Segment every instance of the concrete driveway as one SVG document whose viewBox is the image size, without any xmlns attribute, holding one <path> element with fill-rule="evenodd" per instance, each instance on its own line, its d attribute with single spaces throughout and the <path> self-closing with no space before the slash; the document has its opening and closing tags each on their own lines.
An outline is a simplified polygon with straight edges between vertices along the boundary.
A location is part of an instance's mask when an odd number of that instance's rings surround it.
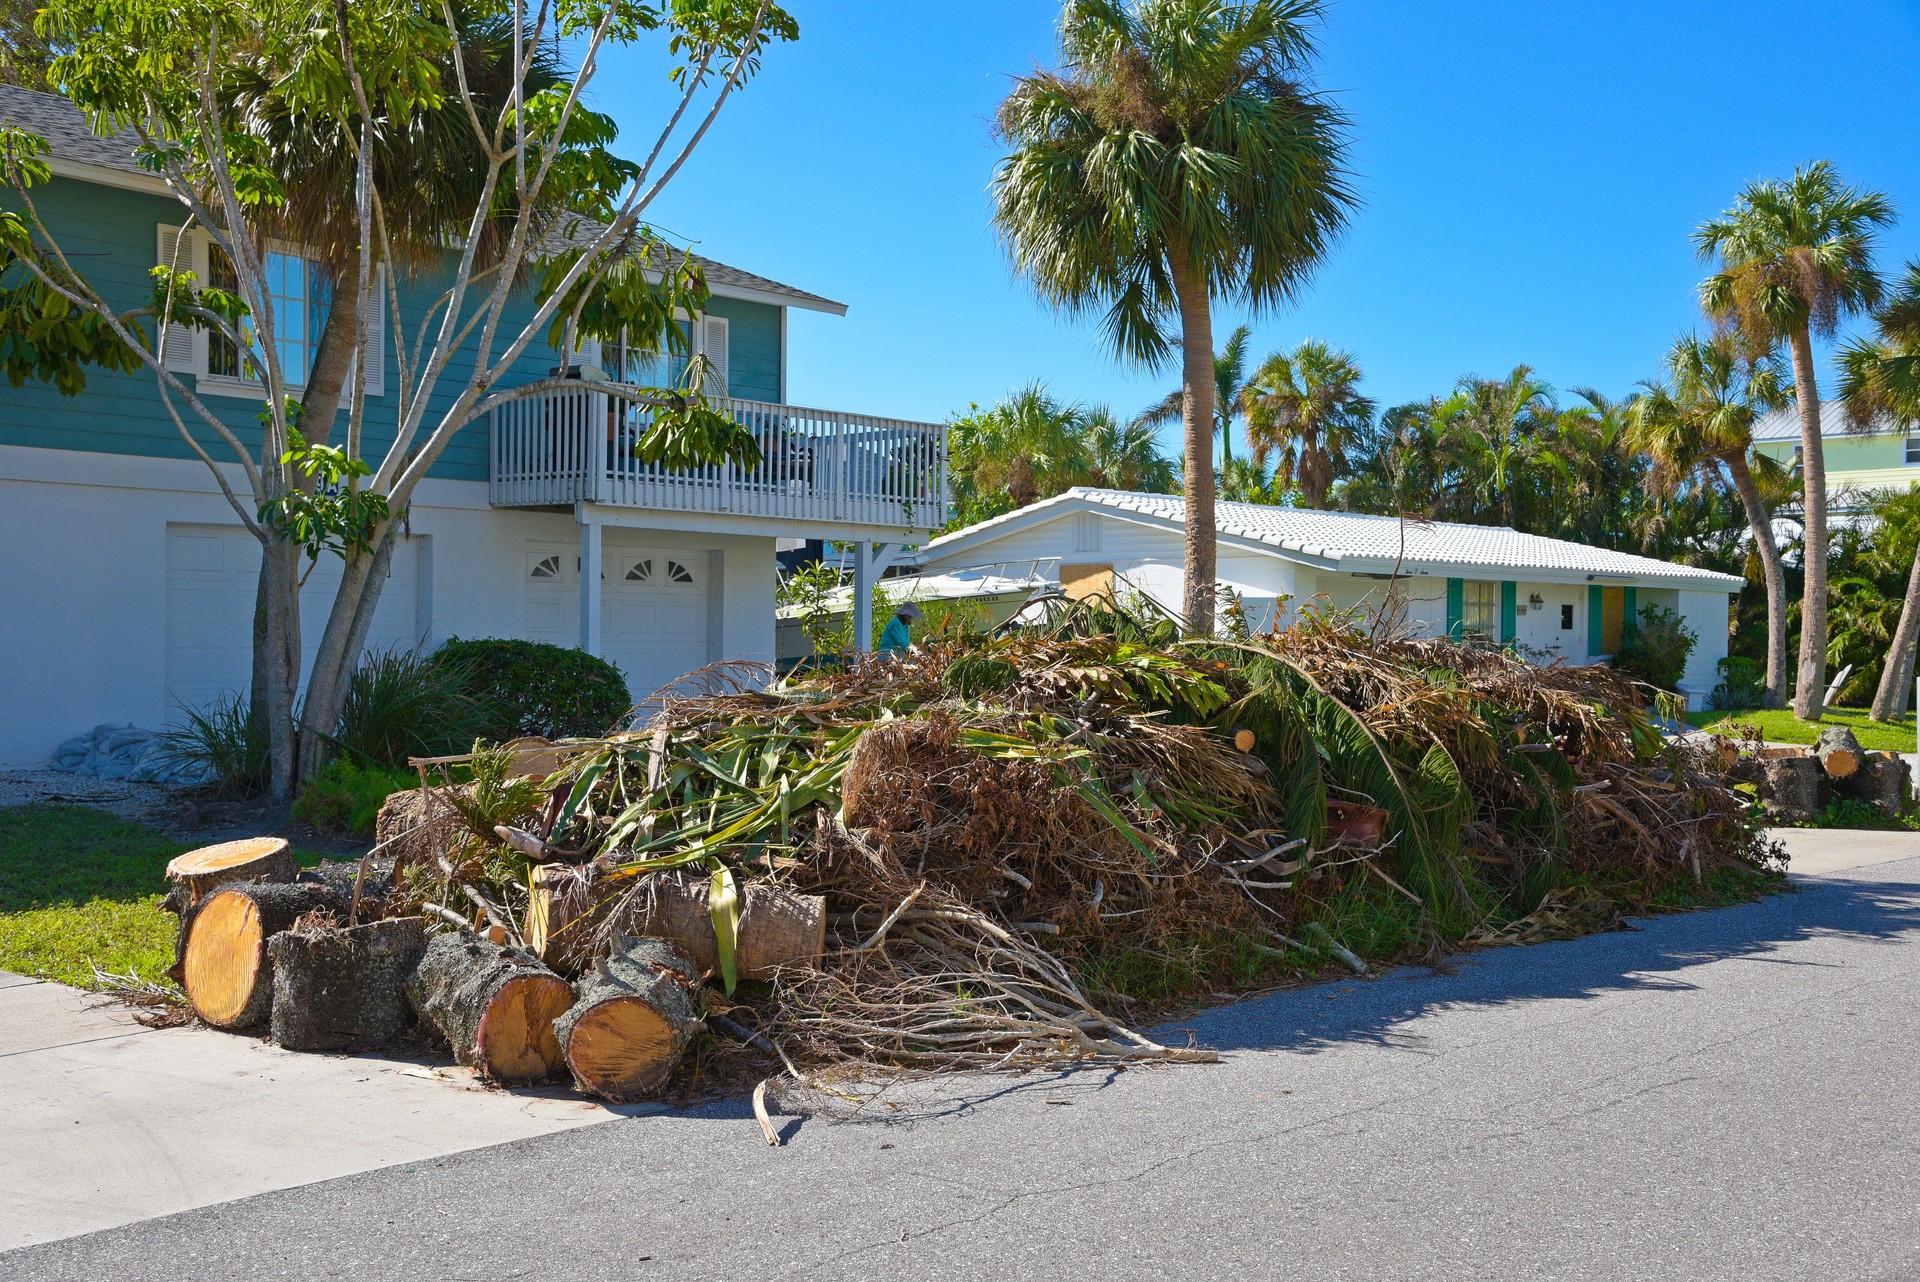
<svg viewBox="0 0 1920 1282">
<path fill-rule="evenodd" d="M 1450 968 L 1276 994 L 1196 1016 L 1191 1034 L 1228 1052 L 1222 1066 L 924 1084 L 848 1120 L 789 1120 L 787 1148 L 768 1150 L 740 1105 L 586 1126 L 478 1148 L 449 1140 L 486 1129 L 470 1106 L 520 1102 L 409 1078 L 439 1095 L 399 1111 L 418 1156 L 380 1157 L 400 1164 L 0 1254 L 6 1279 L 103 1278 L 935 1278 L 1078 1277 L 1807 1279 L 1920 1278 L 1920 835 L 1888 845 L 1831 834 L 1804 838 L 1806 858 L 1863 864 L 1803 877 L 1800 892 L 1735 909 L 1657 919 L 1636 930 L 1466 957 Z M 215 1084 L 209 1077 L 155 1087 L 144 1121 L 201 1097 L 257 1100 L 251 1117 L 208 1106 L 185 1131 L 218 1139 L 229 1162 L 265 1149 L 295 1164 L 311 1130 L 338 1151 L 358 1117 L 370 1146 L 388 1113 L 365 1107 L 373 1082 Z M 179 1177 L 149 1149 L 100 1147 L 100 1199 Z M 23 1154 L 6 1125 L 7 1154 L 56 1182 L 57 1129 L 42 1124 Z M 141 1073 L 166 1074 L 161 1034 L 141 1034 Z M 12 1055 L 0 1059 L 0 1120 L 17 1110 Z M 343 1066 L 356 1062 L 256 1051 L 261 1064 Z M 96 1093 L 120 1078 L 105 1066 L 91 1069 Z"/>
</svg>

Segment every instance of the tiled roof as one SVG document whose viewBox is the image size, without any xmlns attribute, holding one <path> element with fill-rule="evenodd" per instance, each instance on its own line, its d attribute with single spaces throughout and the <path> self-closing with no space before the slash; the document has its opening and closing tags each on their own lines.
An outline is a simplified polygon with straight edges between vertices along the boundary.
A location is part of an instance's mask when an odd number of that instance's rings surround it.
<svg viewBox="0 0 1920 1282">
<path fill-rule="evenodd" d="M 1782 409 L 1769 412 L 1755 425 L 1752 435 L 1756 442 L 1800 441 L 1801 431 L 1797 405 L 1791 402 Z M 1821 430 L 1823 438 L 1849 436 L 1894 434 L 1901 429 L 1891 422 L 1876 423 L 1870 432 L 1862 432 L 1850 426 L 1840 400 L 1826 400 L 1821 404 Z"/>
<path fill-rule="evenodd" d="M 132 173 L 143 173 L 133 158 L 137 140 L 130 130 L 108 138 L 95 134 L 80 111 L 63 96 L 0 84 L 0 120 L 46 138 L 54 158 Z M 766 302 L 844 314 L 844 304 L 696 254 L 711 289 L 719 295 L 760 296 Z"/>
<path fill-rule="evenodd" d="M 1537 571 L 1561 575 L 1596 575 L 1722 590 L 1738 590 L 1743 580 L 1716 572 L 1497 527 L 1405 520 L 1396 517 L 1300 509 L 1236 502 L 1216 503 L 1216 528 L 1220 534 L 1357 572 L 1391 572 L 1395 567 Z M 1076 487 L 1056 497 L 935 540 L 926 547 L 923 560 L 939 556 L 943 545 L 984 533 L 1001 523 L 1024 523 L 1044 508 L 1082 503 L 1175 525 L 1185 524 L 1185 501 L 1179 496 Z"/>
</svg>

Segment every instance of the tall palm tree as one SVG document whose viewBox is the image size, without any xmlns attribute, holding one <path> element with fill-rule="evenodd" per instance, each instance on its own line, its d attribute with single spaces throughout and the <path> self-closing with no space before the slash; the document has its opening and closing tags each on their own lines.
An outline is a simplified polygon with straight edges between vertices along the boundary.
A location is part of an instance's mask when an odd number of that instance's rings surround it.
<svg viewBox="0 0 1920 1282">
<path fill-rule="evenodd" d="M 1750 463 L 1753 427 L 1762 416 L 1785 403 L 1785 374 L 1774 357 L 1749 362 L 1726 336 L 1706 340 L 1688 334 L 1676 341 L 1665 360 L 1668 381 L 1649 383 L 1628 409 L 1630 444 L 1654 458 L 1654 487 L 1671 496 L 1692 480 L 1715 484 L 1723 467 L 1744 508 L 1764 580 L 1768 633 L 1764 707 L 1785 706 L 1787 629 L 1784 567 L 1773 532 L 1772 515 Z"/>
<path fill-rule="evenodd" d="M 1565 473 L 1566 464 L 1556 449 L 1551 425 L 1558 411 L 1551 386 L 1521 364 L 1503 379 L 1463 378 L 1437 412 L 1437 426 L 1449 451 L 1460 460 L 1463 483 L 1469 487 L 1478 509 L 1477 514 L 1517 527 L 1527 487 L 1546 471 Z"/>
<path fill-rule="evenodd" d="M 1179 351 L 1182 372 L 1185 518 L 1183 608 L 1189 627 L 1210 634 L 1216 596 L 1213 437 L 1216 421 L 1212 300 L 1229 298 L 1258 313 L 1296 297 L 1342 227 L 1355 200 L 1346 182 L 1344 120 L 1301 81 L 1314 50 L 1307 26 L 1321 14 L 1319 0 L 1068 0 L 1060 24 L 1061 69 L 1019 78 L 998 112 L 998 131 L 1011 148 L 994 177 L 995 222 L 1017 265 L 1047 301 L 1068 311 L 1103 311 L 1106 338 L 1123 358 L 1158 366 Z"/>
<path fill-rule="evenodd" d="M 1160 452 L 1156 430 L 1145 415 L 1124 422 L 1103 406 L 1087 412 L 1080 427 L 1084 435 L 1088 469 L 1087 483 L 1118 489 L 1166 493 L 1176 490 L 1178 480 L 1174 463 Z"/>
<path fill-rule="evenodd" d="M 1849 342 L 1840 352 L 1840 389 L 1850 423 L 1862 428 L 1890 422 L 1911 429 L 1920 422 L 1920 260 L 1909 263 L 1892 297 L 1873 314 L 1876 334 Z M 1903 714 L 1913 682 L 1920 637 L 1920 557 L 1916 557 L 1910 570 L 1903 607 L 1870 709 L 1871 718 L 1889 721 Z"/>
<path fill-rule="evenodd" d="M 954 420 L 950 426 L 951 472 L 960 524 L 969 524 L 1059 493 L 1092 478 L 1093 468 L 1084 410 L 1060 401 L 1038 382 L 1019 389 L 986 411 L 977 410 Z"/>
<path fill-rule="evenodd" d="M 1719 270 L 1700 285 L 1702 307 L 1715 322 L 1735 332 L 1755 351 L 1769 351 L 1784 341 L 1789 351 L 1802 436 L 1805 519 L 1804 590 L 1794 712 L 1804 720 L 1821 718 L 1826 667 L 1829 558 L 1826 482 L 1812 339 L 1832 335 L 1842 319 L 1878 304 L 1882 286 L 1872 261 L 1877 229 L 1894 221 L 1894 206 L 1885 194 L 1844 185 L 1829 161 L 1799 167 L 1788 181 L 1758 181 L 1743 189 L 1732 208 L 1698 227 L 1692 240 L 1701 259 L 1718 261 Z"/>
<path fill-rule="evenodd" d="M 1243 398 L 1252 327 L 1242 324 L 1235 329 L 1214 359 L 1214 414 L 1215 430 L 1220 439 L 1222 465 L 1232 460 L 1232 442 L 1234 423 L 1245 411 Z M 1142 415 L 1142 419 L 1157 428 L 1182 422 L 1185 395 L 1183 388 L 1176 388 Z"/>
<path fill-rule="evenodd" d="M 1348 454 L 1371 425 L 1375 403 L 1357 390 L 1363 374 L 1350 354 L 1311 338 L 1290 352 L 1277 352 L 1267 357 L 1249 381 L 1246 391 L 1248 435 L 1255 461 L 1263 466 L 1269 454 L 1278 454 L 1274 486 L 1280 489 L 1298 488 L 1305 507 L 1326 508 L 1329 489 L 1344 466 Z"/>
</svg>

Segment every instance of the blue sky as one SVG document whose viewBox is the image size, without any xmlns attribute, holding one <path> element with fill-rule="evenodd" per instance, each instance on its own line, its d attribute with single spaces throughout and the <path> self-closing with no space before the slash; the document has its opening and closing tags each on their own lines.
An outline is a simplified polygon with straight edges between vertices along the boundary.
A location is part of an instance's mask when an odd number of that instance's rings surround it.
<svg viewBox="0 0 1920 1282">
<path fill-rule="evenodd" d="M 1364 205 L 1296 308 L 1253 319 L 1257 355 L 1315 336 L 1352 350 L 1382 405 L 1429 396 L 1468 372 L 1495 376 L 1524 361 L 1561 389 L 1591 384 L 1618 396 L 1652 372 L 1674 334 L 1697 321 L 1693 289 L 1703 273 L 1687 242 L 1692 226 L 1726 207 L 1743 183 L 1825 156 L 1851 181 L 1889 191 L 1906 215 L 1883 243 L 1884 268 L 1920 255 L 1920 5 L 1911 0 L 1687 0 L 1681 3 L 1331 1 L 1317 80 L 1352 118 L 1352 163 Z M 1135 412 L 1174 384 L 1175 376 L 1120 365 L 1103 350 L 1092 323 L 1051 313 L 1012 272 L 989 224 L 988 182 L 999 154 L 988 123 L 1012 76 L 1052 60 L 1056 3 L 988 0 L 954 4 L 789 0 L 803 38 L 769 53 L 761 78 L 729 106 L 702 149 L 653 209 L 656 222 L 719 259 L 848 303 L 846 318 L 795 312 L 790 326 L 790 400 L 803 404 L 936 420 L 1038 378 L 1064 396 Z M 661 118 L 662 88 L 638 59 L 603 72 L 595 95 L 636 148 Z M 1219 337 L 1243 318 L 1230 306 L 1215 311 Z"/>
</svg>

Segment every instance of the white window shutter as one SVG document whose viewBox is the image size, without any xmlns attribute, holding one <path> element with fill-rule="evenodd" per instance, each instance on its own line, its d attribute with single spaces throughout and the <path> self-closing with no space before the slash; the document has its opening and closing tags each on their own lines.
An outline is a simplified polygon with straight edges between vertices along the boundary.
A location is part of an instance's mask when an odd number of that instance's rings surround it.
<svg viewBox="0 0 1920 1282">
<path fill-rule="evenodd" d="M 730 396 L 729 341 L 729 322 L 725 318 L 709 315 L 703 318 L 701 338 L 701 347 L 710 362 L 719 382 L 717 393 L 722 398 Z"/>
<path fill-rule="evenodd" d="M 207 285 L 207 254 L 204 236 L 197 232 L 186 232 L 179 226 L 158 223 L 156 263 L 177 272 L 191 272 L 202 289 Z M 171 372 L 196 375 L 204 374 L 207 368 L 207 337 L 206 331 L 178 323 L 167 325 L 163 341 L 165 367 Z"/>
<path fill-rule="evenodd" d="M 371 276 L 371 297 L 363 300 L 364 323 L 368 364 L 365 383 L 366 394 L 370 396 L 383 395 L 386 346 L 385 335 L 385 322 L 387 316 L 385 266 L 375 266 Z"/>
</svg>

